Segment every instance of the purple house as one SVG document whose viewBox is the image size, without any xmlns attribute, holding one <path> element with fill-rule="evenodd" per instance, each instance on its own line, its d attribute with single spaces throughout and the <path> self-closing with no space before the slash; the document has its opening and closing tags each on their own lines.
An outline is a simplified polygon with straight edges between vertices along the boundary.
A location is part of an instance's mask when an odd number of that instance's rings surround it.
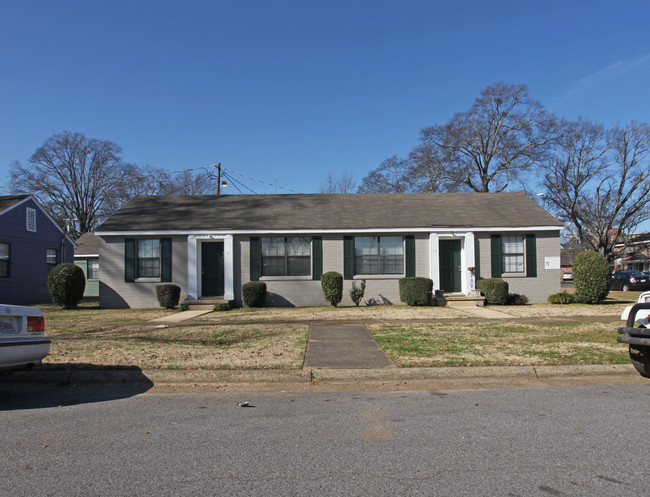
<svg viewBox="0 0 650 497">
<path fill-rule="evenodd" d="M 57 264 L 65 262 L 73 263 L 75 243 L 43 209 L 31 195 L 15 195 L 13 196 L 0 196 L 0 304 L 23 304 L 49 302 L 50 296 L 47 285 L 47 277 L 49 270 Z"/>
</svg>

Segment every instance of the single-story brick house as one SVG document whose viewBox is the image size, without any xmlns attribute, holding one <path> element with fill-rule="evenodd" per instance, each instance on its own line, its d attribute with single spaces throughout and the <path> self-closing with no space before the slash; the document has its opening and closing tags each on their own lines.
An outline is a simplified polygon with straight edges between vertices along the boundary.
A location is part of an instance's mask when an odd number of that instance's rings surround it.
<svg viewBox="0 0 650 497">
<path fill-rule="evenodd" d="M 63 262 L 72 263 L 73 253 L 76 244 L 31 195 L 11 195 L 9 196 L 0 196 L 0 304 L 23 304 L 49 302 L 51 298 L 47 284 L 47 277 L 52 267 Z"/>
<path fill-rule="evenodd" d="M 306 306 L 327 304 L 321 290 L 320 277 L 324 272 L 337 271 L 345 276 L 343 305 L 352 305 L 347 293 L 352 280 L 367 280 L 365 299 L 373 298 L 381 302 L 399 303 L 398 279 L 407 276 L 431 277 L 437 291 L 470 293 L 475 278 L 503 277 L 509 283 L 511 292 L 526 295 L 531 302 L 545 302 L 548 296 L 560 290 L 560 232 L 562 224 L 522 193 L 417 193 L 413 194 L 347 194 L 144 196 L 134 198 L 97 229 L 101 267 L 100 284 L 100 305 L 104 307 L 157 307 L 155 287 L 162 282 L 171 282 L 181 287 L 182 298 L 193 299 L 220 297 L 242 303 L 241 288 L 247 281 L 266 281 L 269 295 L 268 305 Z"/>
</svg>

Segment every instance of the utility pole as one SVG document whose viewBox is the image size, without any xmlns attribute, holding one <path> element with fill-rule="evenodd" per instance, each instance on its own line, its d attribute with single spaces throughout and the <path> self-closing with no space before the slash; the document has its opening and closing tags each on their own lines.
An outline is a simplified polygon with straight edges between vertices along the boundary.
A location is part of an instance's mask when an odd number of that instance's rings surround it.
<svg viewBox="0 0 650 497">
<path fill-rule="evenodd" d="M 216 195 L 220 195 L 221 185 L 221 165 L 219 162 L 216 167 L 217 167 L 217 188 Z"/>
</svg>

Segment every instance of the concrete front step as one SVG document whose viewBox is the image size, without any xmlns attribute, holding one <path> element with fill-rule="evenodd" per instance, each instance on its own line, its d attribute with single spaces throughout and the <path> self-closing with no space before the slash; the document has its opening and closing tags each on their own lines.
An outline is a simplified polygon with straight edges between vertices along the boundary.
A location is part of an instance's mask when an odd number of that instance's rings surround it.
<svg viewBox="0 0 650 497">
<path fill-rule="evenodd" d="M 233 300 L 228 300 L 221 298 L 199 298 L 201 299 L 188 300 L 184 300 L 182 303 L 187 305 L 189 310 L 212 310 L 216 304 L 228 304 L 232 307 L 234 307 L 235 301 Z"/>
<path fill-rule="evenodd" d="M 447 294 L 440 297 L 435 297 L 434 300 L 438 306 L 457 307 L 483 307 L 485 304 L 485 297 L 479 296 L 480 297 L 468 296 L 461 294 Z"/>
</svg>

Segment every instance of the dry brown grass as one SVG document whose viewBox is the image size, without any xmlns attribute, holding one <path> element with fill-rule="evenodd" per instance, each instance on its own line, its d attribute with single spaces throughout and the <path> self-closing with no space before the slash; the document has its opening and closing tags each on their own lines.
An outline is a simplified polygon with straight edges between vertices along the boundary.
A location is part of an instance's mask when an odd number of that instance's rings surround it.
<svg viewBox="0 0 650 497">
<path fill-rule="evenodd" d="M 293 369 L 302 367 L 311 321 L 356 321 L 366 325 L 399 366 L 546 364 L 582 364 L 627 362 L 623 346 L 615 343 L 616 327 L 610 322 L 619 316 L 625 306 L 636 300 L 636 294 L 629 292 L 622 295 L 626 300 L 609 300 L 601 305 L 555 305 L 499 306 L 487 307 L 514 317 L 498 321 L 482 321 L 475 307 L 471 312 L 460 308 L 391 306 L 236 309 L 228 312 L 214 312 L 185 323 L 161 329 L 152 320 L 178 312 L 161 309 L 99 309 L 94 303 L 84 302 L 79 309 L 65 311 L 49 306 L 43 306 L 48 336 L 53 339 L 51 355 L 44 360 L 48 367 L 67 367 L 71 365 L 133 367 L 144 369 Z M 588 323 L 581 323 L 580 317 L 589 317 Z"/>
<path fill-rule="evenodd" d="M 194 326 L 157 329 L 150 325 L 136 325 L 116 327 L 90 327 L 79 325 L 62 329 L 50 328 L 47 334 L 52 340 L 51 353 L 43 363 L 52 366 L 74 365 L 96 367 L 116 366 L 146 369 L 294 369 L 302 367 L 309 329 L 307 325 L 288 326 L 284 325 Z"/>
</svg>

